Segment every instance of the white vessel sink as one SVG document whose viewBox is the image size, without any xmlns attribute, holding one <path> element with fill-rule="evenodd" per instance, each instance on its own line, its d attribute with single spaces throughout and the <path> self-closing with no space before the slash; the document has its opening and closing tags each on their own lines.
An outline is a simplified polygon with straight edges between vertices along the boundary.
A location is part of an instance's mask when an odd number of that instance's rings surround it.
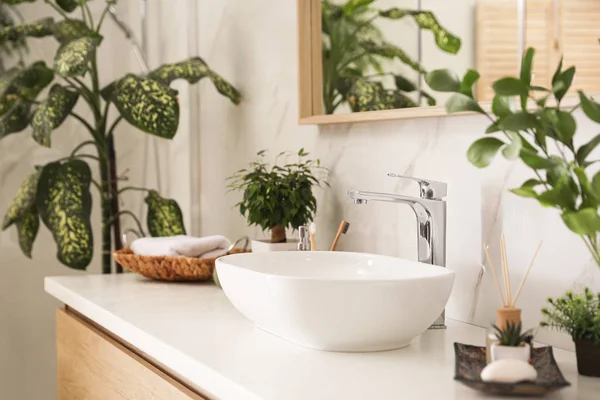
<svg viewBox="0 0 600 400">
<path fill-rule="evenodd" d="M 226 296 L 239 311 L 263 330 L 300 345 L 318 350 L 360 352 L 388 350 L 408 346 L 411 340 L 423 332 L 439 317 L 450 295 L 455 273 L 442 267 L 391 257 L 359 253 L 335 252 L 273 252 L 255 254 L 251 253 L 231 255 L 217 259 L 216 266 L 219 279 Z"/>
</svg>

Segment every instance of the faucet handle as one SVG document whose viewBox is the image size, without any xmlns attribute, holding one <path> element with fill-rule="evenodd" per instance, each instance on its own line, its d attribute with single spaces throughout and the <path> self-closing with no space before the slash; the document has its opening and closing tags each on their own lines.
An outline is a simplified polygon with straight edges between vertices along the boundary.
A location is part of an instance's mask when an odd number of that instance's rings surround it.
<svg viewBox="0 0 600 400">
<path fill-rule="evenodd" d="M 389 177 L 405 179 L 414 181 L 419 183 L 420 189 L 420 196 L 425 199 L 440 200 L 447 196 L 447 184 L 443 182 L 436 181 L 401 175 L 393 173 L 388 173 Z"/>
</svg>

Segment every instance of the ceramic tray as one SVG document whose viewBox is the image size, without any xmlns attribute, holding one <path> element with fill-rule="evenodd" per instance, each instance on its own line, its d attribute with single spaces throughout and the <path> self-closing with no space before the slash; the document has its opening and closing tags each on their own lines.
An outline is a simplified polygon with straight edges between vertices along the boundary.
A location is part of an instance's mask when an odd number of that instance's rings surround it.
<svg viewBox="0 0 600 400">
<path fill-rule="evenodd" d="M 480 373 L 486 365 L 486 351 L 485 347 L 474 346 L 464 344 L 454 343 L 456 364 L 455 369 L 455 379 L 472 388 L 489 394 L 521 396 L 540 396 L 570 385 L 564 378 L 554 358 L 552 347 L 532 348 L 533 365 L 537 371 L 538 377 L 535 382 L 521 382 L 514 384 L 483 382 L 480 378 Z"/>
</svg>

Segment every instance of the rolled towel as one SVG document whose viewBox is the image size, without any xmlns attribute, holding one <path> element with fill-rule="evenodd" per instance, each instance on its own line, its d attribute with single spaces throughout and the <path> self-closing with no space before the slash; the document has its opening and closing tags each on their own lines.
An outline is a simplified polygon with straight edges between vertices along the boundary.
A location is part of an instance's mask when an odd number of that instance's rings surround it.
<svg viewBox="0 0 600 400">
<path fill-rule="evenodd" d="M 179 235 L 170 237 L 141 238 L 133 241 L 131 245 L 131 249 L 134 254 L 149 256 L 188 257 L 198 257 L 207 258 L 214 257 L 225 254 L 231 243 L 226 237 L 219 235 L 198 238 L 185 235 Z"/>
</svg>

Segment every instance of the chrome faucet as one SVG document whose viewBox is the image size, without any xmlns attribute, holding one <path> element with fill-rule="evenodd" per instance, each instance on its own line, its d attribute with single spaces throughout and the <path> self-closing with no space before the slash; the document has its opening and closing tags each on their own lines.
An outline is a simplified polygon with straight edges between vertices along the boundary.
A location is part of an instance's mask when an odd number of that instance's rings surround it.
<svg viewBox="0 0 600 400">
<path fill-rule="evenodd" d="M 417 233 L 418 261 L 443 267 L 446 267 L 446 202 L 442 199 L 447 196 L 447 185 L 441 182 L 411 177 L 390 173 L 390 177 L 416 181 L 420 187 L 420 197 L 412 197 L 403 195 L 360 191 L 353 190 L 348 192 L 348 196 L 353 199 L 355 204 L 366 204 L 370 201 L 379 201 L 408 204 L 416 214 L 417 222 Z M 445 329 L 445 316 L 443 312 L 430 328 L 435 329 Z"/>
</svg>

